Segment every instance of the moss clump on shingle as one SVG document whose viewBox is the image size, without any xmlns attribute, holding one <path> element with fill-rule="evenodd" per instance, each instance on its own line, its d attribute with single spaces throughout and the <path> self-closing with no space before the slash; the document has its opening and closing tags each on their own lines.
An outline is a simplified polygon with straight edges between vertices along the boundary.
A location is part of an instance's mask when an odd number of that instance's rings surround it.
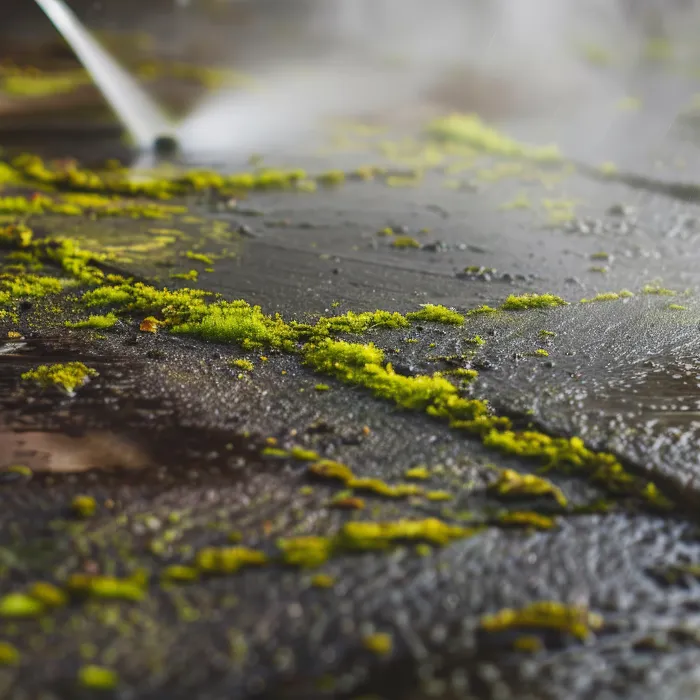
<svg viewBox="0 0 700 700">
<path fill-rule="evenodd" d="M 413 321 L 433 322 L 451 325 L 463 325 L 465 321 L 465 317 L 454 310 L 441 305 L 425 304 L 420 311 L 407 313 L 406 318 Z"/>
<path fill-rule="evenodd" d="M 519 295 L 521 296 L 510 295 L 501 306 L 502 310 L 521 310 L 543 308 L 550 308 L 568 305 L 566 301 L 560 297 L 552 294 L 529 294 Z"/>
<path fill-rule="evenodd" d="M 44 388 L 57 387 L 71 395 L 91 378 L 98 376 L 97 372 L 80 362 L 72 362 L 65 364 L 43 365 L 22 374 L 21 378 L 26 381 L 34 381 Z"/>
</svg>

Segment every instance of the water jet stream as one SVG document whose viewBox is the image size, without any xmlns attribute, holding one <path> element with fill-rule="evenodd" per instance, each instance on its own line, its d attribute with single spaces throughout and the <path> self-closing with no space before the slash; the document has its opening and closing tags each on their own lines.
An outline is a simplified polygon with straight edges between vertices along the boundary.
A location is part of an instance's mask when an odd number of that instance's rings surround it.
<svg viewBox="0 0 700 700">
<path fill-rule="evenodd" d="M 150 149 L 158 139 L 170 134 L 173 128 L 168 118 L 154 101 L 146 94 L 132 77 L 105 51 L 80 22 L 73 12 L 60 0 L 35 0 L 71 47 L 111 107 L 139 148 Z"/>
</svg>

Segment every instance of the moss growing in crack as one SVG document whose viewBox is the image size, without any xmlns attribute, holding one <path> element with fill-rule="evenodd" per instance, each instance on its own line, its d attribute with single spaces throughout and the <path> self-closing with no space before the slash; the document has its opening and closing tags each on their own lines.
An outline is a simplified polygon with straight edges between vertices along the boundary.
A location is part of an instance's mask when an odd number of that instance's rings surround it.
<svg viewBox="0 0 700 700">
<path fill-rule="evenodd" d="M 499 517 L 498 521 L 502 526 L 523 527 L 539 530 L 547 530 L 551 529 L 555 526 L 556 522 L 553 518 L 534 512 L 523 511 L 519 511 L 505 514 Z"/>
<path fill-rule="evenodd" d="M 529 294 L 519 295 L 521 296 L 510 295 L 501 306 L 502 310 L 521 310 L 541 308 L 549 308 L 569 305 L 566 301 L 560 297 L 552 294 Z"/>
<path fill-rule="evenodd" d="M 589 299 L 586 298 L 582 299 L 580 303 L 590 303 L 607 301 L 611 301 L 633 297 L 635 295 L 628 290 L 623 290 L 619 292 L 600 293 Z"/>
<path fill-rule="evenodd" d="M 17 648 L 8 642 L 0 641 L 0 667 L 14 666 L 18 666 L 21 660 L 21 656 Z"/>
<path fill-rule="evenodd" d="M 196 566 L 199 571 L 205 574 L 228 574 L 233 573 L 246 566 L 259 566 L 267 563 L 268 557 L 262 552 L 245 547 L 238 547 L 217 548 L 211 547 L 198 551 L 196 558 Z"/>
<path fill-rule="evenodd" d="M 399 406 L 408 409 L 424 409 L 433 404 L 456 394 L 457 390 L 448 380 L 436 374 L 432 376 L 406 377 L 395 372 L 390 364 L 383 366 L 384 355 L 382 351 L 371 344 L 367 345 L 353 344 L 327 339 L 321 342 L 307 345 L 304 349 L 304 362 L 317 370 L 337 377 L 345 382 L 362 385 L 372 390 L 375 396 L 393 401 Z"/>
<path fill-rule="evenodd" d="M 246 348 L 261 348 L 266 346 L 289 351 L 296 350 L 297 332 L 278 315 L 271 317 L 264 314 L 259 306 L 252 306 L 242 300 L 232 302 L 221 302 L 203 309 L 201 318 L 195 321 L 191 320 L 175 326 L 172 332 L 198 336 L 207 341 L 227 343 L 235 342 Z"/>
<path fill-rule="evenodd" d="M 307 461 L 307 462 L 319 460 L 319 456 L 317 452 L 303 448 L 299 446 L 294 446 L 290 451 L 291 457 L 300 461 Z"/>
<path fill-rule="evenodd" d="M 391 246 L 398 249 L 419 249 L 422 247 L 419 241 L 409 236 L 397 236 L 391 241 Z"/>
<path fill-rule="evenodd" d="M 320 336 L 339 333 L 361 334 L 369 330 L 376 328 L 395 329 L 408 327 L 409 323 L 404 316 L 396 312 L 391 312 L 378 310 L 374 312 L 353 313 L 349 312 L 341 316 L 321 318 L 314 327 L 314 332 Z"/>
<path fill-rule="evenodd" d="M 561 161 L 561 154 L 556 146 L 535 147 L 520 143 L 499 132 L 485 123 L 476 114 L 455 114 L 432 121 L 426 128 L 427 135 L 438 142 L 465 144 L 478 150 L 497 155 L 556 162 Z"/>
<path fill-rule="evenodd" d="M 34 381 L 44 388 L 57 387 L 71 395 L 92 377 L 98 376 L 97 372 L 80 362 L 73 362 L 65 364 L 43 365 L 22 374 L 21 378 L 26 381 Z"/>
<path fill-rule="evenodd" d="M 467 314 L 468 316 L 479 315 L 483 315 L 494 314 L 498 312 L 498 309 L 491 307 L 487 305 L 482 305 L 471 310 Z"/>
<path fill-rule="evenodd" d="M 66 584 L 67 590 L 73 595 L 101 600 L 114 600 L 132 602 L 140 602 L 146 598 L 146 592 L 144 582 L 137 577 L 122 579 L 110 576 L 84 574 L 78 573 L 69 577 Z"/>
<path fill-rule="evenodd" d="M 540 601 L 528 605 L 520 609 L 514 609 L 506 608 L 495 614 L 483 616 L 480 625 L 486 632 L 498 632 L 515 629 L 528 628 L 555 630 L 568 634 L 582 641 L 586 640 L 592 632 L 599 630 L 604 626 L 602 617 L 583 608 L 550 601 Z"/>
<path fill-rule="evenodd" d="M 353 491 L 345 491 L 333 497 L 329 503 L 329 507 L 344 510 L 363 510 L 365 507 L 365 501 L 361 498 L 351 495 Z"/>
<path fill-rule="evenodd" d="M 110 285 L 102 285 L 83 294 L 82 301 L 87 307 L 106 306 L 128 312 L 139 311 L 162 314 L 166 322 L 172 325 L 182 321 L 196 322 L 202 318 L 210 307 L 204 301 L 212 295 L 204 291 L 188 289 L 175 290 L 159 289 L 139 282 L 135 283 L 122 282 Z"/>
<path fill-rule="evenodd" d="M 188 270 L 190 271 L 179 273 L 174 273 L 169 276 L 173 279 L 179 279 L 187 281 L 197 281 L 200 273 L 196 270 Z"/>
<path fill-rule="evenodd" d="M 419 466 L 407 470 L 404 474 L 404 478 L 408 479 L 421 480 L 428 480 L 431 476 L 431 474 L 427 467 L 423 466 Z"/>
<path fill-rule="evenodd" d="M 437 502 L 452 500 L 454 496 L 446 491 L 436 490 L 434 491 L 430 491 L 425 493 L 425 497 L 428 501 Z"/>
<path fill-rule="evenodd" d="M 676 310 L 678 311 L 683 310 L 687 310 L 687 307 L 682 305 L 671 303 L 673 304 L 668 304 L 666 308 L 670 310 Z"/>
<path fill-rule="evenodd" d="M 187 258 L 193 261 L 200 262 L 208 266 L 214 265 L 214 259 L 209 255 L 192 251 L 186 251 L 184 255 Z"/>
<path fill-rule="evenodd" d="M 68 600 L 67 596 L 62 590 L 50 583 L 46 582 L 36 582 L 29 589 L 28 594 L 34 599 L 38 601 L 48 608 L 57 608 L 66 604 Z"/>
<path fill-rule="evenodd" d="M 311 578 L 311 585 L 317 588 L 323 588 L 327 589 L 331 588 L 335 585 L 336 581 L 334 577 L 327 574 L 317 574 Z"/>
<path fill-rule="evenodd" d="M 254 369 L 254 364 L 250 360 L 244 359 L 235 359 L 230 361 L 230 365 L 238 368 L 251 373 Z"/>
<path fill-rule="evenodd" d="M 23 593 L 9 593 L 0 599 L 0 619 L 16 619 L 35 618 L 39 617 L 45 613 L 46 609 L 45 605 L 40 601 L 30 595 Z"/>
<path fill-rule="evenodd" d="M 444 373 L 451 376 L 459 377 L 458 378 L 463 381 L 472 381 L 478 377 L 478 371 L 473 369 L 462 368 L 458 368 Z"/>
<path fill-rule="evenodd" d="M 79 495 L 74 497 L 71 503 L 71 511 L 77 516 L 81 518 L 89 518 L 95 515 L 97 507 L 97 503 L 93 497 L 85 495 Z"/>
<path fill-rule="evenodd" d="M 548 357 L 550 353 L 546 350 L 541 348 L 536 350 L 535 350 L 533 354 L 534 356 L 543 357 Z"/>
<path fill-rule="evenodd" d="M 177 565 L 172 565 L 167 567 L 163 573 L 163 580 L 165 581 L 181 583 L 190 583 L 199 579 L 199 571 L 195 568 L 187 566 Z"/>
<path fill-rule="evenodd" d="M 316 567 L 325 563 L 330 556 L 334 548 L 334 540 L 328 537 L 306 536 L 305 537 L 289 538 L 285 538 L 277 540 L 277 546 L 281 553 L 282 559 L 284 563 L 294 566 L 307 567 Z"/>
<path fill-rule="evenodd" d="M 354 478 L 354 474 L 350 468 L 344 464 L 330 460 L 323 460 L 309 466 L 308 470 L 311 475 L 327 479 L 339 481 L 345 484 Z"/>
<path fill-rule="evenodd" d="M 327 186 L 336 186 L 344 183 L 346 179 L 346 176 L 344 172 L 339 170 L 333 170 L 322 174 L 317 177 L 317 181 L 321 184 Z"/>
<path fill-rule="evenodd" d="M 89 665 L 81 668 L 78 674 L 78 684 L 82 687 L 90 690 L 109 691 L 116 689 L 119 683 L 119 678 L 115 671 L 99 666 L 93 665 Z"/>
<path fill-rule="evenodd" d="M 413 484 L 406 484 L 390 485 L 380 479 L 368 478 L 357 478 L 349 467 L 337 462 L 324 460 L 308 466 L 309 475 L 326 479 L 338 481 L 348 489 L 356 491 L 362 491 L 389 498 L 405 498 L 411 496 L 417 496 L 422 494 L 422 489 Z"/>
<path fill-rule="evenodd" d="M 438 323 L 458 326 L 463 325 L 465 321 L 465 317 L 454 310 L 441 305 L 424 304 L 420 311 L 407 313 L 406 318 L 411 321 L 433 322 Z"/>
<path fill-rule="evenodd" d="M 642 293 L 646 295 L 667 296 L 675 296 L 676 292 L 670 289 L 661 286 L 656 284 L 646 284 L 642 289 Z"/>
<path fill-rule="evenodd" d="M 83 321 L 73 322 L 65 321 L 65 327 L 72 329 L 107 329 L 115 326 L 118 322 L 118 318 L 114 313 L 109 313 L 105 315 L 92 315 Z"/>
<path fill-rule="evenodd" d="M 391 635 L 384 633 L 374 633 L 363 638 L 363 645 L 365 649 L 379 656 L 386 656 L 392 653 L 393 645 L 393 640 Z"/>
<path fill-rule="evenodd" d="M 521 474 L 511 469 L 505 469 L 500 472 L 497 480 L 490 485 L 489 489 L 493 491 L 502 497 L 513 497 L 517 498 L 547 496 L 551 497 L 564 508 L 567 504 L 567 499 L 561 490 L 547 479 L 531 474 Z"/>
<path fill-rule="evenodd" d="M 345 549 L 352 550 L 383 550 L 399 542 L 408 541 L 426 542 L 439 546 L 445 545 L 452 541 L 472 536 L 478 533 L 477 529 L 450 525 L 438 519 L 430 518 L 423 520 L 402 520 L 383 522 L 351 522 L 345 523 L 338 536 L 338 544 Z"/>
<path fill-rule="evenodd" d="M 33 274 L 20 274 L 0 273 L 0 305 L 6 305 L 21 299 L 38 298 L 60 293 L 67 286 L 67 282 L 53 277 L 46 277 Z"/>
</svg>

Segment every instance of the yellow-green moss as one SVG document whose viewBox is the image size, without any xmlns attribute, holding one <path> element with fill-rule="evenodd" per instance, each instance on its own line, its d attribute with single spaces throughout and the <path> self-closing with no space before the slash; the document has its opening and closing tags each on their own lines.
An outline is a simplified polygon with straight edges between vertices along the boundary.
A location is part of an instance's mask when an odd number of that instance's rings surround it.
<svg viewBox="0 0 700 700">
<path fill-rule="evenodd" d="M 548 351 L 540 348 L 534 351 L 533 355 L 543 357 L 548 357 L 549 355 Z"/>
<path fill-rule="evenodd" d="M 498 155 L 526 158 L 549 161 L 561 161 L 561 154 L 556 146 L 535 147 L 522 144 L 504 135 L 486 124 L 475 114 L 454 114 L 447 117 L 435 120 L 428 125 L 426 131 L 428 136 L 441 142 L 466 144 L 478 150 Z"/>
<path fill-rule="evenodd" d="M 78 675 L 78 682 L 81 687 L 92 690 L 105 691 L 115 690 L 119 683 L 119 678 L 116 672 L 106 668 L 94 665 L 90 665 L 80 668 Z"/>
<path fill-rule="evenodd" d="M 498 309 L 493 308 L 487 305 L 482 305 L 469 311 L 467 315 L 473 315 L 490 314 L 497 313 Z"/>
<path fill-rule="evenodd" d="M 380 656 L 385 656 L 391 654 L 393 647 L 393 640 L 391 635 L 384 633 L 374 633 L 363 638 L 363 646 L 369 651 Z"/>
<path fill-rule="evenodd" d="M 254 369 L 254 364 L 250 360 L 244 359 L 235 359 L 230 362 L 232 366 L 236 367 L 245 371 L 252 372 Z"/>
<path fill-rule="evenodd" d="M 531 528 L 539 530 L 548 530 L 553 528 L 556 524 L 553 518 L 535 512 L 520 511 L 505 514 L 499 517 L 499 523 L 506 526 L 510 526 Z"/>
<path fill-rule="evenodd" d="M 357 478 L 349 467 L 343 464 L 327 460 L 323 460 L 309 466 L 308 470 L 310 475 L 340 482 L 349 490 L 362 491 L 389 498 L 403 498 L 422 494 L 422 489 L 415 485 L 409 484 L 390 485 L 380 479 L 370 478 Z"/>
<path fill-rule="evenodd" d="M 348 550 L 365 550 L 386 549 L 398 542 L 407 541 L 421 541 L 430 543 L 437 546 L 443 546 L 454 540 L 462 539 L 476 534 L 478 530 L 451 525 L 434 518 L 422 520 L 403 520 L 384 522 L 346 522 L 338 536 L 338 544 Z"/>
<path fill-rule="evenodd" d="M 91 517 L 95 514 L 97 507 L 96 501 L 93 497 L 85 495 L 79 495 L 74 497 L 71 503 L 71 509 L 76 516 L 83 518 L 87 518 Z"/>
<path fill-rule="evenodd" d="M 540 637 L 533 635 L 521 635 L 514 640 L 513 645 L 514 650 L 524 652 L 535 653 L 541 650 L 544 645 Z"/>
<path fill-rule="evenodd" d="M 425 497 L 427 500 L 435 502 L 452 500 L 453 496 L 449 492 L 438 490 L 434 491 L 430 491 L 425 493 Z"/>
<path fill-rule="evenodd" d="M 89 368 L 80 362 L 72 362 L 65 364 L 43 365 L 33 370 L 29 370 L 21 375 L 22 379 L 28 381 L 34 381 L 45 388 L 55 386 L 63 390 L 69 394 L 73 394 L 77 388 L 81 387 L 89 378 L 97 376 L 98 373 L 93 369 Z"/>
<path fill-rule="evenodd" d="M 499 474 L 498 478 L 489 488 L 500 496 L 505 497 L 516 497 L 521 498 L 525 497 L 544 496 L 552 497 L 557 503 L 563 507 L 567 505 L 567 500 L 562 491 L 548 480 L 533 474 L 521 474 L 511 469 L 504 469 Z"/>
<path fill-rule="evenodd" d="M 196 567 L 204 574 L 228 574 L 233 573 L 246 566 L 259 566 L 267 563 L 268 557 L 262 552 L 245 547 L 238 546 L 217 548 L 211 547 L 200 550 L 196 557 Z"/>
<path fill-rule="evenodd" d="M 311 567 L 319 566 L 326 562 L 332 552 L 334 547 L 334 543 L 333 539 L 328 537 L 304 536 L 305 537 L 287 538 L 282 538 L 277 541 L 277 546 L 281 553 L 283 562 L 292 566 Z"/>
<path fill-rule="evenodd" d="M 186 251 L 184 255 L 189 259 L 195 261 L 200 262 L 206 265 L 210 266 L 214 264 L 213 258 L 209 255 L 204 254 L 191 251 Z"/>
<path fill-rule="evenodd" d="M 0 619 L 8 619 L 35 618 L 41 616 L 45 611 L 45 606 L 42 602 L 27 594 L 21 593 L 10 593 L 0 598 Z"/>
<path fill-rule="evenodd" d="M 619 292 L 600 293 L 590 299 L 582 298 L 580 303 L 589 303 L 607 301 L 612 301 L 626 298 L 630 298 L 634 296 L 633 293 L 628 290 L 623 290 Z"/>
<path fill-rule="evenodd" d="M 181 583 L 187 583 L 195 581 L 199 578 L 199 571 L 195 568 L 187 566 L 177 565 L 168 566 L 163 573 L 163 580 Z"/>
<path fill-rule="evenodd" d="M 502 305 L 500 309 L 507 310 L 521 310 L 539 308 L 548 308 L 569 305 L 566 301 L 560 297 L 552 294 L 525 294 L 520 296 L 510 295 Z"/>
<path fill-rule="evenodd" d="M 404 474 L 404 478 L 409 479 L 422 480 L 426 480 L 430 478 L 431 474 L 427 467 L 423 466 L 419 466 L 407 470 Z"/>
<path fill-rule="evenodd" d="M 92 315 L 86 320 L 75 322 L 65 321 L 65 327 L 73 329 L 82 329 L 86 328 L 95 329 L 107 329 L 113 327 L 118 322 L 118 318 L 114 313 L 109 313 L 105 315 Z"/>
<path fill-rule="evenodd" d="M 353 313 L 349 312 L 341 316 L 320 318 L 314 327 L 314 332 L 320 336 L 340 333 L 361 334 L 376 328 L 395 329 L 408 327 L 409 323 L 404 316 L 396 312 L 391 312 L 378 310 L 374 312 Z"/>
<path fill-rule="evenodd" d="M 392 240 L 391 245 L 392 247 L 400 249 L 419 249 L 422 247 L 419 241 L 409 236 L 397 236 Z"/>
<path fill-rule="evenodd" d="M 514 629 L 525 628 L 536 628 L 557 630 L 568 634 L 582 641 L 586 640 L 593 631 L 597 631 L 603 627 L 603 620 L 601 616 L 590 612 L 585 608 L 565 605 L 558 602 L 543 601 L 530 604 L 518 610 L 506 608 L 495 614 L 481 617 L 481 628 L 489 632 L 497 632 Z"/>
<path fill-rule="evenodd" d="M 672 310 L 687 310 L 687 307 L 682 305 L 672 303 L 667 305 L 667 309 Z"/>
<path fill-rule="evenodd" d="M 335 585 L 336 581 L 335 577 L 331 576 L 327 574 L 317 574 L 311 578 L 311 585 L 318 588 L 331 588 Z"/>
<path fill-rule="evenodd" d="M 676 292 L 670 289 L 659 286 L 661 285 L 651 284 L 646 284 L 642 289 L 642 293 L 647 295 L 670 296 L 675 296 Z"/>
<path fill-rule="evenodd" d="M 327 186 L 336 186 L 344 183 L 346 178 L 345 173 L 339 170 L 333 170 L 322 174 L 317 177 L 317 181 L 321 184 Z"/>
<path fill-rule="evenodd" d="M 252 306 L 242 300 L 233 302 L 220 302 L 201 310 L 202 314 L 200 319 L 187 321 L 173 328 L 173 332 L 196 335 L 207 341 L 227 343 L 235 342 L 246 348 L 257 348 L 268 346 L 290 351 L 296 348 L 297 332 L 278 315 L 271 317 L 265 315 L 259 306 Z"/>
<path fill-rule="evenodd" d="M 478 371 L 473 369 L 457 368 L 444 373 L 446 374 L 460 378 L 463 381 L 472 381 L 478 377 Z"/>
<path fill-rule="evenodd" d="M 63 591 L 51 583 L 45 582 L 35 582 L 30 588 L 28 593 L 31 597 L 40 602 L 45 606 L 49 608 L 61 607 L 67 603 L 67 596 Z"/>
<path fill-rule="evenodd" d="M 464 316 L 454 310 L 440 305 L 424 304 L 420 311 L 405 314 L 407 319 L 413 321 L 432 322 L 458 326 L 464 324 L 465 320 Z"/>
<path fill-rule="evenodd" d="M 319 383 L 314 386 L 314 390 L 321 392 L 326 392 L 330 390 L 330 386 L 327 384 L 323 383 Z"/>
<path fill-rule="evenodd" d="M 67 590 L 74 595 L 107 600 L 117 600 L 133 602 L 140 602 L 147 596 L 143 581 L 137 577 L 121 579 L 116 577 L 77 573 L 70 576 L 66 583 Z"/>
<path fill-rule="evenodd" d="M 188 270 L 190 271 L 179 273 L 174 273 L 170 275 L 172 279 L 181 279 L 187 281 L 197 281 L 200 273 L 196 270 Z"/>
<path fill-rule="evenodd" d="M 314 461 L 319 460 L 319 456 L 317 452 L 303 448 L 299 446 L 294 446 L 290 451 L 290 455 L 295 459 L 302 461 Z"/>
<path fill-rule="evenodd" d="M 8 642 L 0 641 L 0 667 L 7 666 L 15 666 L 19 665 L 21 658 L 19 651 L 13 645 Z"/>
</svg>

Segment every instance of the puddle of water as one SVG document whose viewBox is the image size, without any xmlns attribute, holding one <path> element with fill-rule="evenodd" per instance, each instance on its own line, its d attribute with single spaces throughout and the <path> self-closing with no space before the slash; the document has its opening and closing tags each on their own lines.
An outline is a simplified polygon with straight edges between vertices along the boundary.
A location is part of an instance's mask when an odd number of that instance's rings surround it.
<svg viewBox="0 0 700 700">
<path fill-rule="evenodd" d="M 242 466 L 259 463 L 260 444 L 229 431 L 181 424 L 175 401 L 167 395 L 145 394 L 140 390 L 147 374 L 143 365 L 129 357 L 89 356 L 78 341 L 28 339 L 24 342 L 0 342 L 0 483 L 3 471 L 12 465 L 25 466 L 38 473 L 80 473 L 90 471 L 140 471 L 144 480 L 162 466 L 174 476 L 189 469 L 202 470 L 213 467 Z M 63 363 L 80 360 L 99 372 L 99 377 L 82 387 L 72 399 L 52 389 L 26 392 L 18 379 L 21 373 L 40 364 Z"/>
<path fill-rule="evenodd" d="M 88 471 L 94 469 L 141 469 L 153 465 L 151 458 L 143 448 L 134 441 L 124 436 L 106 431 L 90 431 L 78 437 L 59 433 L 30 431 L 0 433 L 0 470 L 15 465 L 25 466 L 36 472 L 48 472 L 71 473 Z"/>
</svg>

